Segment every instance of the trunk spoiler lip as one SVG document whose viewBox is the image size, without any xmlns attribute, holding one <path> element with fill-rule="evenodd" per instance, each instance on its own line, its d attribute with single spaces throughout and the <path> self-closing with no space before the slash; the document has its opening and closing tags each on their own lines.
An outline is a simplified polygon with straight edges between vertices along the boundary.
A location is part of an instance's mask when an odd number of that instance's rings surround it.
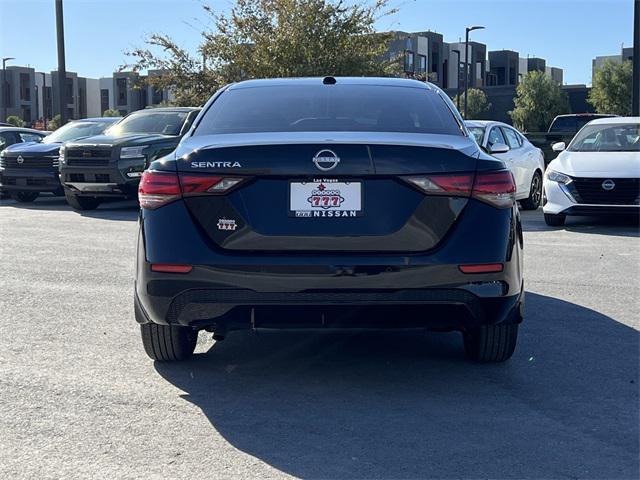
<svg viewBox="0 0 640 480">
<path fill-rule="evenodd" d="M 367 132 L 363 133 L 355 132 L 278 132 L 276 133 L 237 134 L 221 134 L 191 137 L 186 138 L 181 142 L 176 151 L 176 157 L 181 158 L 186 155 L 200 151 L 233 147 L 246 147 L 271 145 L 306 144 L 330 145 L 343 144 L 382 145 L 389 145 L 415 147 L 442 148 L 452 150 L 466 150 L 472 147 L 476 146 L 475 141 L 467 137 L 441 134 L 423 134 L 401 133 Z"/>
</svg>

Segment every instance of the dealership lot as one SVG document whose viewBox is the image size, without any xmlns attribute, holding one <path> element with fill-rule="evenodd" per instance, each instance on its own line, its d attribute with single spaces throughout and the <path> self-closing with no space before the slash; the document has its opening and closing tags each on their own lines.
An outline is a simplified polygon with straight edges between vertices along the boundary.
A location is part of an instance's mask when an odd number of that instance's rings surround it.
<svg viewBox="0 0 640 480">
<path fill-rule="evenodd" d="M 5 478 L 110 478 L 285 477 L 348 478 L 489 477 L 512 478 L 638 478 L 638 371 L 640 247 L 637 223 L 570 218 L 563 229 L 546 228 L 541 212 L 523 212 L 525 243 L 526 318 L 514 359 L 504 365 L 478 365 L 465 362 L 459 334 L 372 333 L 360 334 L 237 334 L 218 344 L 202 334 L 195 359 L 178 365 L 153 364 L 144 354 L 133 317 L 132 286 L 137 210 L 128 203 L 107 204 L 81 215 L 67 207 L 63 198 L 45 198 L 27 206 L 0 200 L 0 258 L 2 262 L 0 309 L 0 477 Z"/>
</svg>

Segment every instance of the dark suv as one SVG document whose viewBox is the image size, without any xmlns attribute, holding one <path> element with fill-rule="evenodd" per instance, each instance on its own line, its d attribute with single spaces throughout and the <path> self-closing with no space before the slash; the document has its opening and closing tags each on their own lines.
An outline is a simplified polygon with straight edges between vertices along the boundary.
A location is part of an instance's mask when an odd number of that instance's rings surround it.
<svg viewBox="0 0 640 480">
<path fill-rule="evenodd" d="M 408 328 L 462 331 L 467 355 L 475 361 L 503 361 L 512 356 L 523 311 L 522 232 L 513 177 L 503 162 L 482 152 L 467 130 L 449 97 L 436 86 L 404 78 L 328 78 L 256 80 L 236 83 L 215 94 L 173 154 L 152 163 L 142 176 L 139 192 L 141 210 L 135 290 L 135 312 L 146 353 L 155 360 L 179 360 L 193 354 L 198 330 L 211 331 L 217 341 L 235 329 L 302 328 Z"/>
<path fill-rule="evenodd" d="M 60 146 L 65 142 L 82 138 L 98 135 L 118 121 L 120 117 L 106 117 L 104 118 L 91 118 L 70 122 L 44 138 L 39 142 L 17 143 L 10 146 L 3 151 L 0 158 L 0 188 L 10 194 L 12 198 L 19 202 L 33 202 L 41 192 L 49 192 L 60 195 L 64 192 L 58 176 Z"/>
<path fill-rule="evenodd" d="M 102 200 L 112 198 L 136 198 L 140 176 L 150 162 L 173 151 L 181 138 L 187 131 L 200 109 L 187 107 L 157 108 L 137 111 L 128 115 L 102 135 L 67 143 L 60 151 L 60 177 L 67 201 L 75 210 L 88 210 L 97 208 Z"/>
</svg>

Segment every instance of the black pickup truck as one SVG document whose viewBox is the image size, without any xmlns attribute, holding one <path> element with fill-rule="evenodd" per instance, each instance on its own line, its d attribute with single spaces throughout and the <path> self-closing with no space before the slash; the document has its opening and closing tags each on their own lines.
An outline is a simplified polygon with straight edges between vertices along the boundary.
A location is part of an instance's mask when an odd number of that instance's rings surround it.
<svg viewBox="0 0 640 480">
<path fill-rule="evenodd" d="M 147 109 L 134 112 L 128 115 L 103 135 L 87 138 L 80 141 L 66 143 L 60 151 L 60 179 L 64 188 L 65 197 L 70 206 L 77 210 L 93 210 L 105 199 L 137 198 L 137 190 L 141 175 L 150 162 L 172 152 L 176 147 L 182 137 L 189 129 L 200 109 L 189 107 L 172 107 Z"/>
<path fill-rule="evenodd" d="M 524 134 L 532 144 L 542 150 L 544 154 L 546 165 L 557 156 L 557 152 L 553 152 L 552 145 L 558 142 L 564 142 L 568 145 L 579 130 L 585 125 L 592 120 L 600 118 L 610 117 L 614 115 L 588 113 L 570 114 L 556 116 L 549 127 L 548 132 L 532 132 Z"/>
</svg>

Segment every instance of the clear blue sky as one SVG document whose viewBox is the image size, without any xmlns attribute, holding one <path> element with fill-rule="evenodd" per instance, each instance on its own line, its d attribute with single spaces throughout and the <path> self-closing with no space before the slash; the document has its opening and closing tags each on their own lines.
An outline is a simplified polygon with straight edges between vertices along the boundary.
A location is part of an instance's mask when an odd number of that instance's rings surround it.
<svg viewBox="0 0 640 480">
<path fill-rule="evenodd" d="M 591 83 L 591 59 L 599 55 L 618 54 L 622 43 L 632 45 L 633 0 L 391 0 L 391 5 L 400 9 L 398 13 L 379 22 L 378 29 L 411 31 L 432 30 L 444 34 L 445 41 L 452 42 L 464 35 L 464 26 L 472 24 L 484 25 L 488 29 L 472 33 L 474 39 L 487 45 L 489 50 L 510 49 L 518 51 L 523 58 L 528 54 L 546 58 L 548 65 L 564 68 L 566 83 Z M 64 0 L 67 69 L 88 77 L 108 76 L 128 60 L 123 52 L 135 46 L 143 46 L 145 36 L 152 32 L 168 33 L 188 49 L 195 51 L 206 20 L 201 8 L 202 0 Z M 12 64 L 29 65 L 41 71 L 51 71 L 57 66 L 54 0 L 0 0 L 0 56 L 16 57 Z M 209 4 L 219 11 L 227 11 L 234 2 L 230 0 L 208 0 Z"/>
</svg>

